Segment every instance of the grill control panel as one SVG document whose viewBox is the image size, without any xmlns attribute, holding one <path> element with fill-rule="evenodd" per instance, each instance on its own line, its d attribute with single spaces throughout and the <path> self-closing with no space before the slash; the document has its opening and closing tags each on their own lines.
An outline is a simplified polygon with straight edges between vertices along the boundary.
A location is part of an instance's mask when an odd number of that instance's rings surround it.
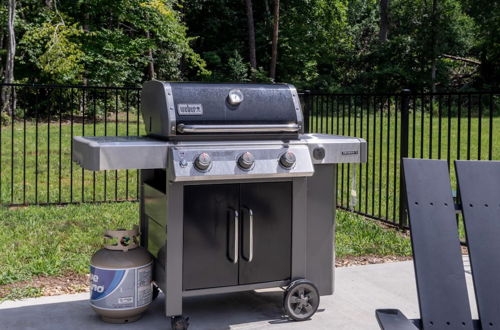
<svg viewBox="0 0 500 330">
<path fill-rule="evenodd" d="M 280 144 L 275 146 L 271 145 L 238 147 L 231 146 L 209 147 L 175 147 L 171 149 L 170 166 L 173 171 L 173 181 L 221 180 L 236 179 L 295 177 L 312 176 L 314 170 L 309 150 L 306 145 L 295 145 L 285 146 Z"/>
</svg>

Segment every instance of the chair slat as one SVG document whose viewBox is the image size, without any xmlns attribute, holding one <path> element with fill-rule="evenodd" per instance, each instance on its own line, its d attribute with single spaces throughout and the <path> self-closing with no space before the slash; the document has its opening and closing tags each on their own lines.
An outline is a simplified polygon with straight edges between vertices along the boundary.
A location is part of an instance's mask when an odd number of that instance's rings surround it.
<svg viewBox="0 0 500 330">
<path fill-rule="evenodd" d="M 450 184 L 447 161 L 437 160 L 404 159 L 403 164 L 412 241 L 418 296 L 423 329 L 473 329 L 472 321 L 460 244 L 454 206 Z"/>
<path fill-rule="evenodd" d="M 480 321 L 483 329 L 500 329 L 500 161 L 455 161 L 455 165 L 459 187 L 472 271 Z"/>
<path fill-rule="evenodd" d="M 419 328 L 410 320 L 398 309 L 380 309 L 376 311 L 376 317 L 378 322 L 381 329 L 386 330 L 418 330 Z"/>
</svg>

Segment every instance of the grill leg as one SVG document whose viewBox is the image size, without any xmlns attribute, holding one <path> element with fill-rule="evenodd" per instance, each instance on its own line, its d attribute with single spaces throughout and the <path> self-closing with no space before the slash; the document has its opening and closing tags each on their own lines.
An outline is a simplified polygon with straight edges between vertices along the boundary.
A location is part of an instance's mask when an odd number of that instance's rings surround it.
<svg viewBox="0 0 500 330">
<path fill-rule="evenodd" d="M 292 222 L 292 255 L 291 280 L 302 279 L 306 277 L 306 272 L 307 258 L 306 254 L 307 242 L 307 216 L 307 178 L 293 178 L 293 185 Z"/>
<path fill-rule="evenodd" d="M 182 290 L 183 286 L 182 279 L 182 270 L 183 265 L 182 261 L 183 253 L 183 207 L 178 207 L 183 205 L 183 185 L 176 183 L 167 183 L 167 239 L 166 243 L 167 247 L 165 265 L 166 281 L 165 304 L 165 313 L 167 317 L 182 315 Z"/>
</svg>

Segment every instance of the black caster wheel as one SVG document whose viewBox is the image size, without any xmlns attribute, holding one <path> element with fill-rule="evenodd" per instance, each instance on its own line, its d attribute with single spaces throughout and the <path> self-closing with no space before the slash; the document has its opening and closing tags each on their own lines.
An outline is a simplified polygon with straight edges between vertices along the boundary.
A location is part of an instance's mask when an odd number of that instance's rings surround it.
<svg viewBox="0 0 500 330">
<path fill-rule="evenodd" d="M 171 326 L 172 330 L 187 330 L 189 325 L 189 318 L 181 316 L 175 316 L 171 318 Z"/>
<path fill-rule="evenodd" d="M 158 296 L 160 291 L 157 285 L 155 284 L 153 284 L 152 287 L 152 298 L 153 302 Z"/>
<path fill-rule="evenodd" d="M 292 282 L 285 291 L 283 304 L 285 312 L 293 321 L 303 321 L 309 319 L 316 312 L 319 305 L 320 299 L 319 293 L 315 285 L 311 282 L 305 279 L 301 279 Z"/>
</svg>

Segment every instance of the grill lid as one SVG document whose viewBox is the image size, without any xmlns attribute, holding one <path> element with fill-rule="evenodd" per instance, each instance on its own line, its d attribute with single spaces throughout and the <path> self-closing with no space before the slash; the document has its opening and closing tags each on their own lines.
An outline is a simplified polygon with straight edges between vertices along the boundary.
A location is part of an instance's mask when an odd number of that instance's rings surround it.
<svg viewBox="0 0 500 330">
<path fill-rule="evenodd" d="M 153 80 L 144 84 L 142 91 L 142 113 L 148 135 L 171 139 L 175 139 L 226 136 L 250 136 L 254 138 L 261 136 L 268 138 L 272 136 L 291 138 L 298 138 L 298 134 L 303 132 L 303 116 L 297 92 L 293 86 L 285 84 L 219 84 L 164 82 Z"/>
</svg>

